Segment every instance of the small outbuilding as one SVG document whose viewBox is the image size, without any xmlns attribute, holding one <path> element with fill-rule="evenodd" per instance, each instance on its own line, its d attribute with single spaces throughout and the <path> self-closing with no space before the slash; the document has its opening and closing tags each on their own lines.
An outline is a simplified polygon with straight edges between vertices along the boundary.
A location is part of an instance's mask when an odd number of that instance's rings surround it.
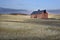
<svg viewBox="0 0 60 40">
<path fill-rule="evenodd" d="M 47 14 L 46 10 L 40 10 L 36 11 L 33 11 L 31 14 L 31 18 L 36 18 L 47 19 L 48 17 L 48 12 Z"/>
</svg>

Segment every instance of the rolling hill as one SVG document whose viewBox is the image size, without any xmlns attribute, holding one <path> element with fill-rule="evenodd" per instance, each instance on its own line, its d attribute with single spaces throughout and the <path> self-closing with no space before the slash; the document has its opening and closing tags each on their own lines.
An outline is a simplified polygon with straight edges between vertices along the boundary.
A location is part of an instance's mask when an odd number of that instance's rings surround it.
<svg viewBox="0 0 60 40">
<path fill-rule="evenodd" d="M 28 10 L 22 9 L 16 9 L 4 8 L 0 7 L 0 14 L 5 14 L 16 13 L 22 13 L 27 14 L 28 12 Z"/>
<path fill-rule="evenodd" d="M 32 14 L 30 13 L 33 12 L 25 9 L 16 9 L 6 8 L 0 7 L 0 14 L 5 14 L 16 13 L 28 14 Z M 54 10 L 48 10 L 46 11 L 50 14 L 60 14 L 60 9 L 54 9 L 56 10 L 52 9 Z"/>
<path fill-rule="evenodd" d="M 53 10 L 48 10 L 47 9 L 48 13 L 53 14 L 60 14 L 60 9 L 55 9 Z"/>
</svg>

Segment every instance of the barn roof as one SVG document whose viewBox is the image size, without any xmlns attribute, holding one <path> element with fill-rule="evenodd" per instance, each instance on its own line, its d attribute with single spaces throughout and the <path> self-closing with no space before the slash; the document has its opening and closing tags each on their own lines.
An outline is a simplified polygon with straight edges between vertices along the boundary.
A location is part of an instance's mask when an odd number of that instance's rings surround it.
<svg viewBox="0 0 60 40">
<path fill-rule="evenodd" d="M 43 11 L 45 14 L 46 10 L 39 10 L 38 11 L 34 11 L 30 14 L 32 15 L 33 14 L 41 14 Z"/>
</svg>

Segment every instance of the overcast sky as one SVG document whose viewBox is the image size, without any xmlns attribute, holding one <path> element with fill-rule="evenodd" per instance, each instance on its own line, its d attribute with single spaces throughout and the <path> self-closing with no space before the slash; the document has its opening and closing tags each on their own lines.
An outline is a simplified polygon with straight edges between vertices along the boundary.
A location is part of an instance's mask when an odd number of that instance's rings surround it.
<svg viewBox="0 0 60 40">
<path fill-rule="evenodd" d="M 8 8 L 19 9 L 25 9 L 30 10 L 43 9 L 60 9 L 60 0 L 0 0 L 0 7 Z"/>
</svg>

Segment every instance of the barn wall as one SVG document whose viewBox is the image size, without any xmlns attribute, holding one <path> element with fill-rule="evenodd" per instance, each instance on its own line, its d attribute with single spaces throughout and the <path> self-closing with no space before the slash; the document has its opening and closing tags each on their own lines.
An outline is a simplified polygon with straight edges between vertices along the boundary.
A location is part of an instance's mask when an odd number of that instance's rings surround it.
<svg viewBox="0 0 60 40">
<path fill-rule="evenodd" d="M 39 14 L 35 14 L 31 15 L 31 18 L 39 18 L 43 19 L 48 18 L 48 13 L 46 13 L 48 12 L 44 13 L 43 12 Z"/>
<path fill-rule="evenodd" d="M 48 18 L 48 13 L 42 13 L 42 18 Z"/>
<path fill-rule="evenodd" d="M 42 14 L 37 14 L 37 18 L 42 18 Z"/>
<path fill-rule="evenodd" d="M 45 18 L 48 18 L 48 13 L 46 13 L 44 14 Z"/>
<path fill-rule="evenodd" d="M 38 13 L 37 18 L 48 18 L 48 13 L 42 13 L 40 14 L 39 15 Z"/>
</svg>

